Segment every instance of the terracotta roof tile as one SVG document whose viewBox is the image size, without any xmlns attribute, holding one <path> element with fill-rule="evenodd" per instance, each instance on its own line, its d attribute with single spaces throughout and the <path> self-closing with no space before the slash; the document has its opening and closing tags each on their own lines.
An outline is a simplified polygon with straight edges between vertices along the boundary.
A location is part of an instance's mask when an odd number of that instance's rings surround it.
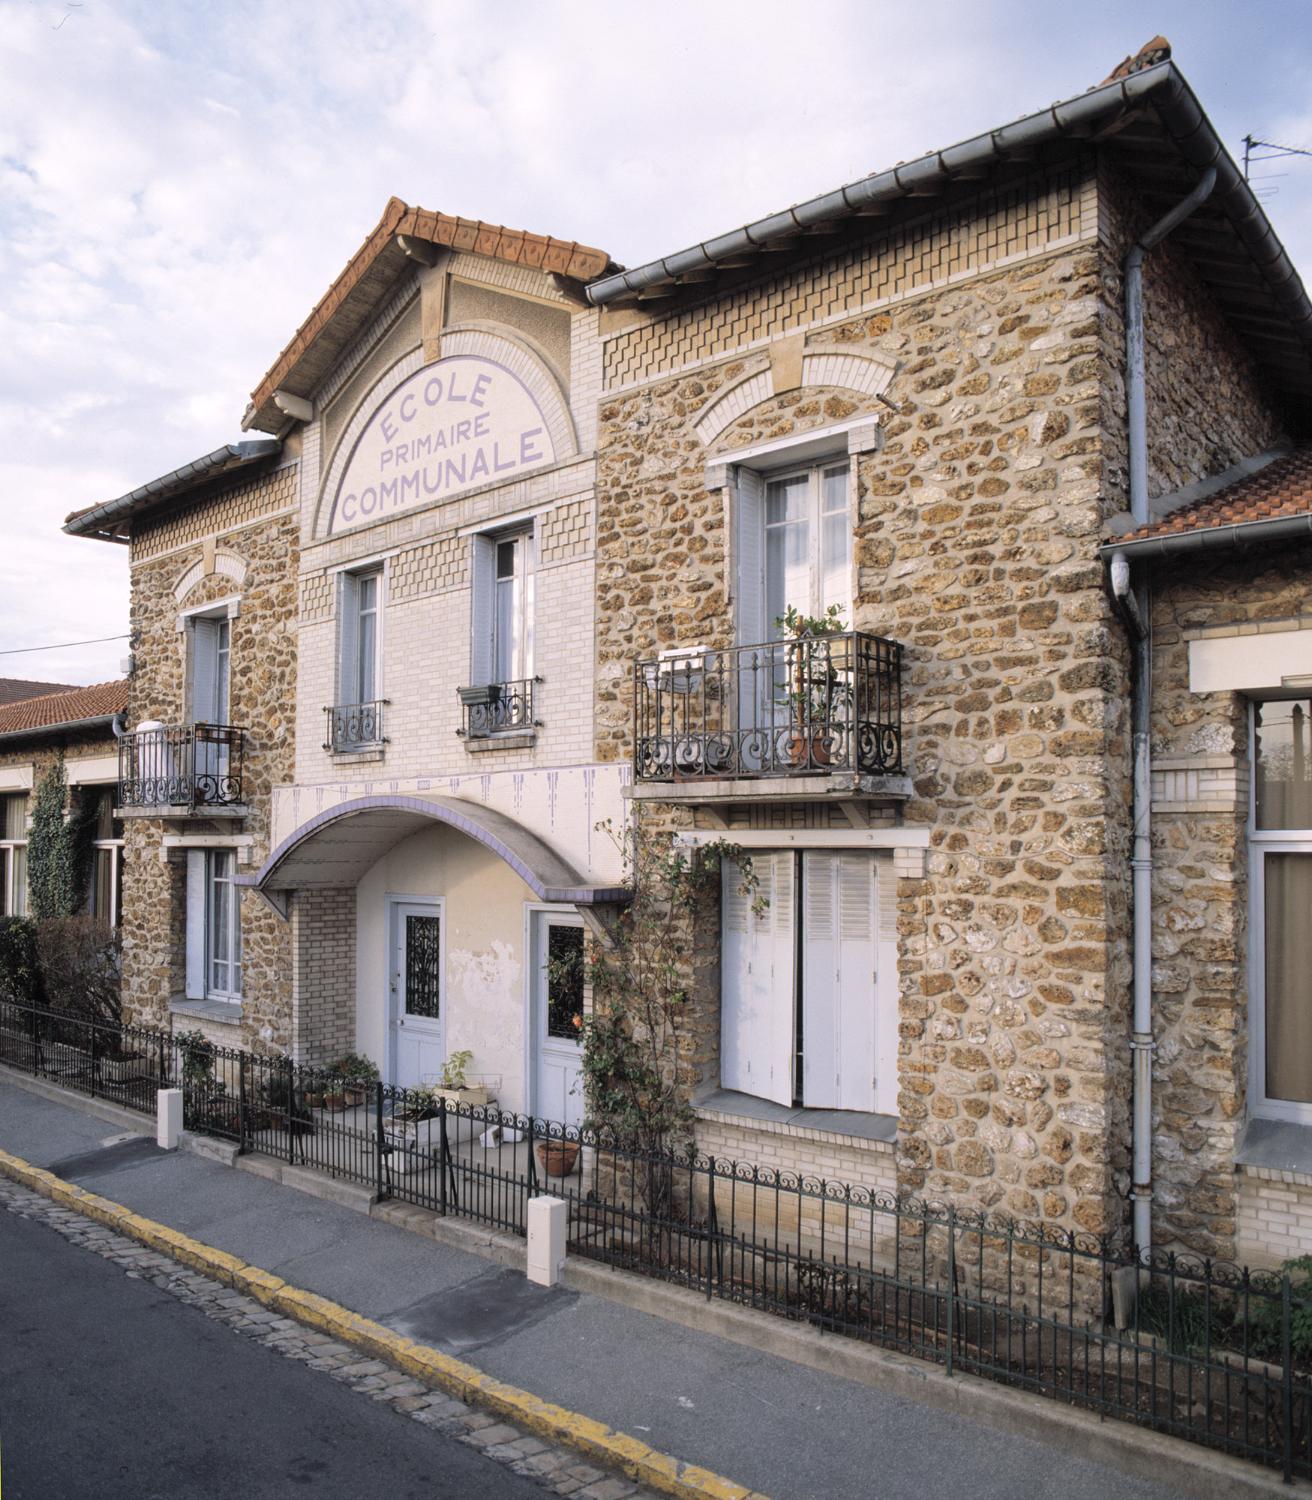
<svg viewBox="0 0 1312 1500">
<path fill-rule="evenodd" d="M 128 683 L 126 679 L 71 689 L 0 706 L 0 736 L 70 724 L 93 718 L 106 717 L 126 710 L 128 701 Z"/>
<path fill-rule="evenodd" d="M 74 685 L 22 679 L 0 678 L 0 705 L 8 704 L 39 696 L 71 690 Z"/>
<path fill-rule="evenodd" d="M 458 218 L 412 206 L 392 196 L 378 224 L 313 309 L 252 394 L 252 405 L 257 413 L 266 408 L 275 390 L 287 384 L 297 366 L 396 235 L 405 235 L 453 249 L 474 252 L 505 261 L 551 270 L 583 282 L 601 275 L 613 265 L 607 252 L 579 243 L 530 234 L 481 221 Z"/>
<path fill-rule="evenodd" d="M 1214 494 L 1190 504 L 1160 520 L 1119 537 L 1117 541 L 1135 541 L 1312 513 L 1312 449 L 1312 445 L 1300 447 L 1286 456 L 1273 461 L 1260 471 Z"/>
</svg>

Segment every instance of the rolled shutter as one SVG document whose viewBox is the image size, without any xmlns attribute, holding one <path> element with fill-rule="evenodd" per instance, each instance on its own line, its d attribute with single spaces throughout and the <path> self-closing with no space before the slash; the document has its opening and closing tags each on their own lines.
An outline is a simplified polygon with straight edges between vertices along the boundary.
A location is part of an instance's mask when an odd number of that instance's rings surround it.
<svg viewBox="0 0 1312 1500">
<path fill-rule="evenodd" d="M 337 705 L 347 705 L 359 703 L 358 638 L 358 581 L 352 574 L 344 573 L 339 575 L 338 594 L 338 644 Z"/>
<path fill-rule="evenodd" d="M 761 914 L 753 913 L 749 896 L 742 889 L 742 873 L 731 860 L 722 865 L 721 1086 L 787 1105 L 793 1102 L 794 975 L 793 854 L 753 855 L 753 866 L 768 906 Z"/>
<path fill-rule="evenodd" d="M 191 849 L 186 852 L 186 907 L 185 930 L 186 972 L 186 996 L 190 999 L 204 999 L 206 994 L 206 961 L 207 953 L 206 930 L 206 856 L 204 850 Z"/>
<path fill-rule="evenodd" d="M 469 682 L 471 686 L 483 686 L 493 681 L 494 644 L 496 542 L 491 536 L 478 534 L 471 537 L 471 642 Z"/>
<path fill-rule="evenodd" d="M 868 853 L 806 853 L 803 858 L 804 916 L 803 945 L 803 1104 L 807 1107 L 871 1111 L 875 1109 L 877 916 L 875 862 Z"/>
</svg>

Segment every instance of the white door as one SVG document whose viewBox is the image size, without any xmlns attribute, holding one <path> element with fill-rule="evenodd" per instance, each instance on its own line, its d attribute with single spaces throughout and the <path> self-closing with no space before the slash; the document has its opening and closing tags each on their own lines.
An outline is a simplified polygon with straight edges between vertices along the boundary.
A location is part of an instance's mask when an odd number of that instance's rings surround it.
<svg viewBox="0 0 1312 1500">
<path fill-rule="evenodd" d="M 549 1121 L 577 1126 L 583 1120 L 584 1108 L 581 1075 L 585 982 L 583 922 L 578 915 L 534 912 L 532 995 L 533 1113 Z"/>
<path fill-rule="evenodd" d="M 392 906 L 390 974 L 389 978 L 391 1083 L 409 1089 L 436 1079 L 445 1061 L 442 914 L 440 903 L 394 902 Z"/>
</svg>

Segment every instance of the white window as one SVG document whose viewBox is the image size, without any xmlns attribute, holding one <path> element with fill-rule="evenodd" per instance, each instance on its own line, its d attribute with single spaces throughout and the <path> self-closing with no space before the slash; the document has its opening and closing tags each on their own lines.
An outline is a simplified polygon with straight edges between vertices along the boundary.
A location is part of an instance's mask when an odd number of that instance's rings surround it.
<svg viewBox="0 0 1312 1500">
<path fill-rule="evenodd" d="M 229 700 L 231 624 L 225 614 L 221 617 L 208 616 L 194 617 L 191 622 L 191 719 L 193 723 L 225 725 L 229 722 Z"/>
<path fill-rule="evenodd" d="M 791 605 L 804 615 L 819 617 L 836 604 L 846 625 L 851 625 L 852 585 L 852 525 L 849 464 L 846 458 L 769 475 L 740 468 L 736 480 L 738 637 L 741 644 L 755 644 L 780 637 L 777 621 Z"/>
<path fill-rule="evenodd" d="M 339 681 L 338 702 L 343 705 L 361 705 L 374 703 L 379 698 L 380 592 L 382 574 L 380 568 L 369 571 L 342 575 Z"/>
<path fill-rule="evenodd" d="M 752 865 L 760 884 L 761 910 L 753 911 L 737 865 L 726 860 L 722 878 L 721 1085 L 787 1106 L 896 1113 L 896 955 L 890 862 L 865 851 L 753 854 Z"/>
<path fill-rule="evenodd" d="M 27 912 L 27 851 L 28 793 L 22 792 L 0 796 L 0 914 L 22 916 Z"/>
<path fill-rule="evenodd" d="M 188 850 L 187 859 L 186 985 L 188 998 L 238 1001 L 241 996 L 241 962 L 240 895 L 235 883 L 236 857 L 234 850 Z"/>
<path fill-rule="evenodd" d="M 473 548 L 471 620 L 471 684 L 479 686 L 525 681 L 533 676 L 534 636 L 534 579 L 533 534 L 530 529 L 510 533 L 478 535 L 472 538 Z"/>
<path fill-rule="evenodd" d="M 1312 701 L 1304 700 L 1259 702 L 1252 705 L 1251 759 L 1253 780 L 1249 828 L 1250 882 L 1251 1093 L 1254 1113 L 1312 1124 L 1312 955 L 1308 941 L 1312 915 Z"/>
<path fill-rule="evenodd" d="M 113 818 L 114 787 L 91 787 L 83 788 L 82 797 L 91 799 L 90 815 L 94 820 L 91 866 L 87 897 L 87 913 L 110 926 L 118 926 L 120 921 L 120 899 L 124 842 L 122 822 Z"/>
</svg>

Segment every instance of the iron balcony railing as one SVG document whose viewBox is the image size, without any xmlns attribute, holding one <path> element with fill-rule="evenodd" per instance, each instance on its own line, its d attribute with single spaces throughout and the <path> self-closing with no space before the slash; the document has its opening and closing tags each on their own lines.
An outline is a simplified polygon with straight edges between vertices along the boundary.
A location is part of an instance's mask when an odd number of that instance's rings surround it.
<svg viewBox="0 0 1312 1500">
<path fill-rule="evenodd" d="M 205 723 L 142 727 L 118 740 L 118 806 L 126 808 L 190 811 L 242 803 L 244 751 L 247 731 L 242 727 Z"/>
<path fill-rule="evenodd" d="M 383 709 L 390 700 L 377 700 L 369 703 L 330 706 L 325 708 L 326 722 L 326 737 L 324 748 L 340 754 L 376 748 L 384 743 L 383 724 Z"/>
<path fill-rule="evenodd" d="M 539 726 L 535 716 L 535 687 L 542 679 L 533 677 L 516 681 L 458 688 L 463 720 L 459 734 L 468 739 L 480 739 L 507 732 L 528 732 Z"/>
<path fill-rule="evenodd" d="M 858 631 L 715 650 L 696 647 L 663 652 L 658 659 L 638 662 L 635 669 L 635 777 L 639 782 L 832 774 L 838 770 L 884 776 L 902 771 L 901 645 Z"/>
</svg>

